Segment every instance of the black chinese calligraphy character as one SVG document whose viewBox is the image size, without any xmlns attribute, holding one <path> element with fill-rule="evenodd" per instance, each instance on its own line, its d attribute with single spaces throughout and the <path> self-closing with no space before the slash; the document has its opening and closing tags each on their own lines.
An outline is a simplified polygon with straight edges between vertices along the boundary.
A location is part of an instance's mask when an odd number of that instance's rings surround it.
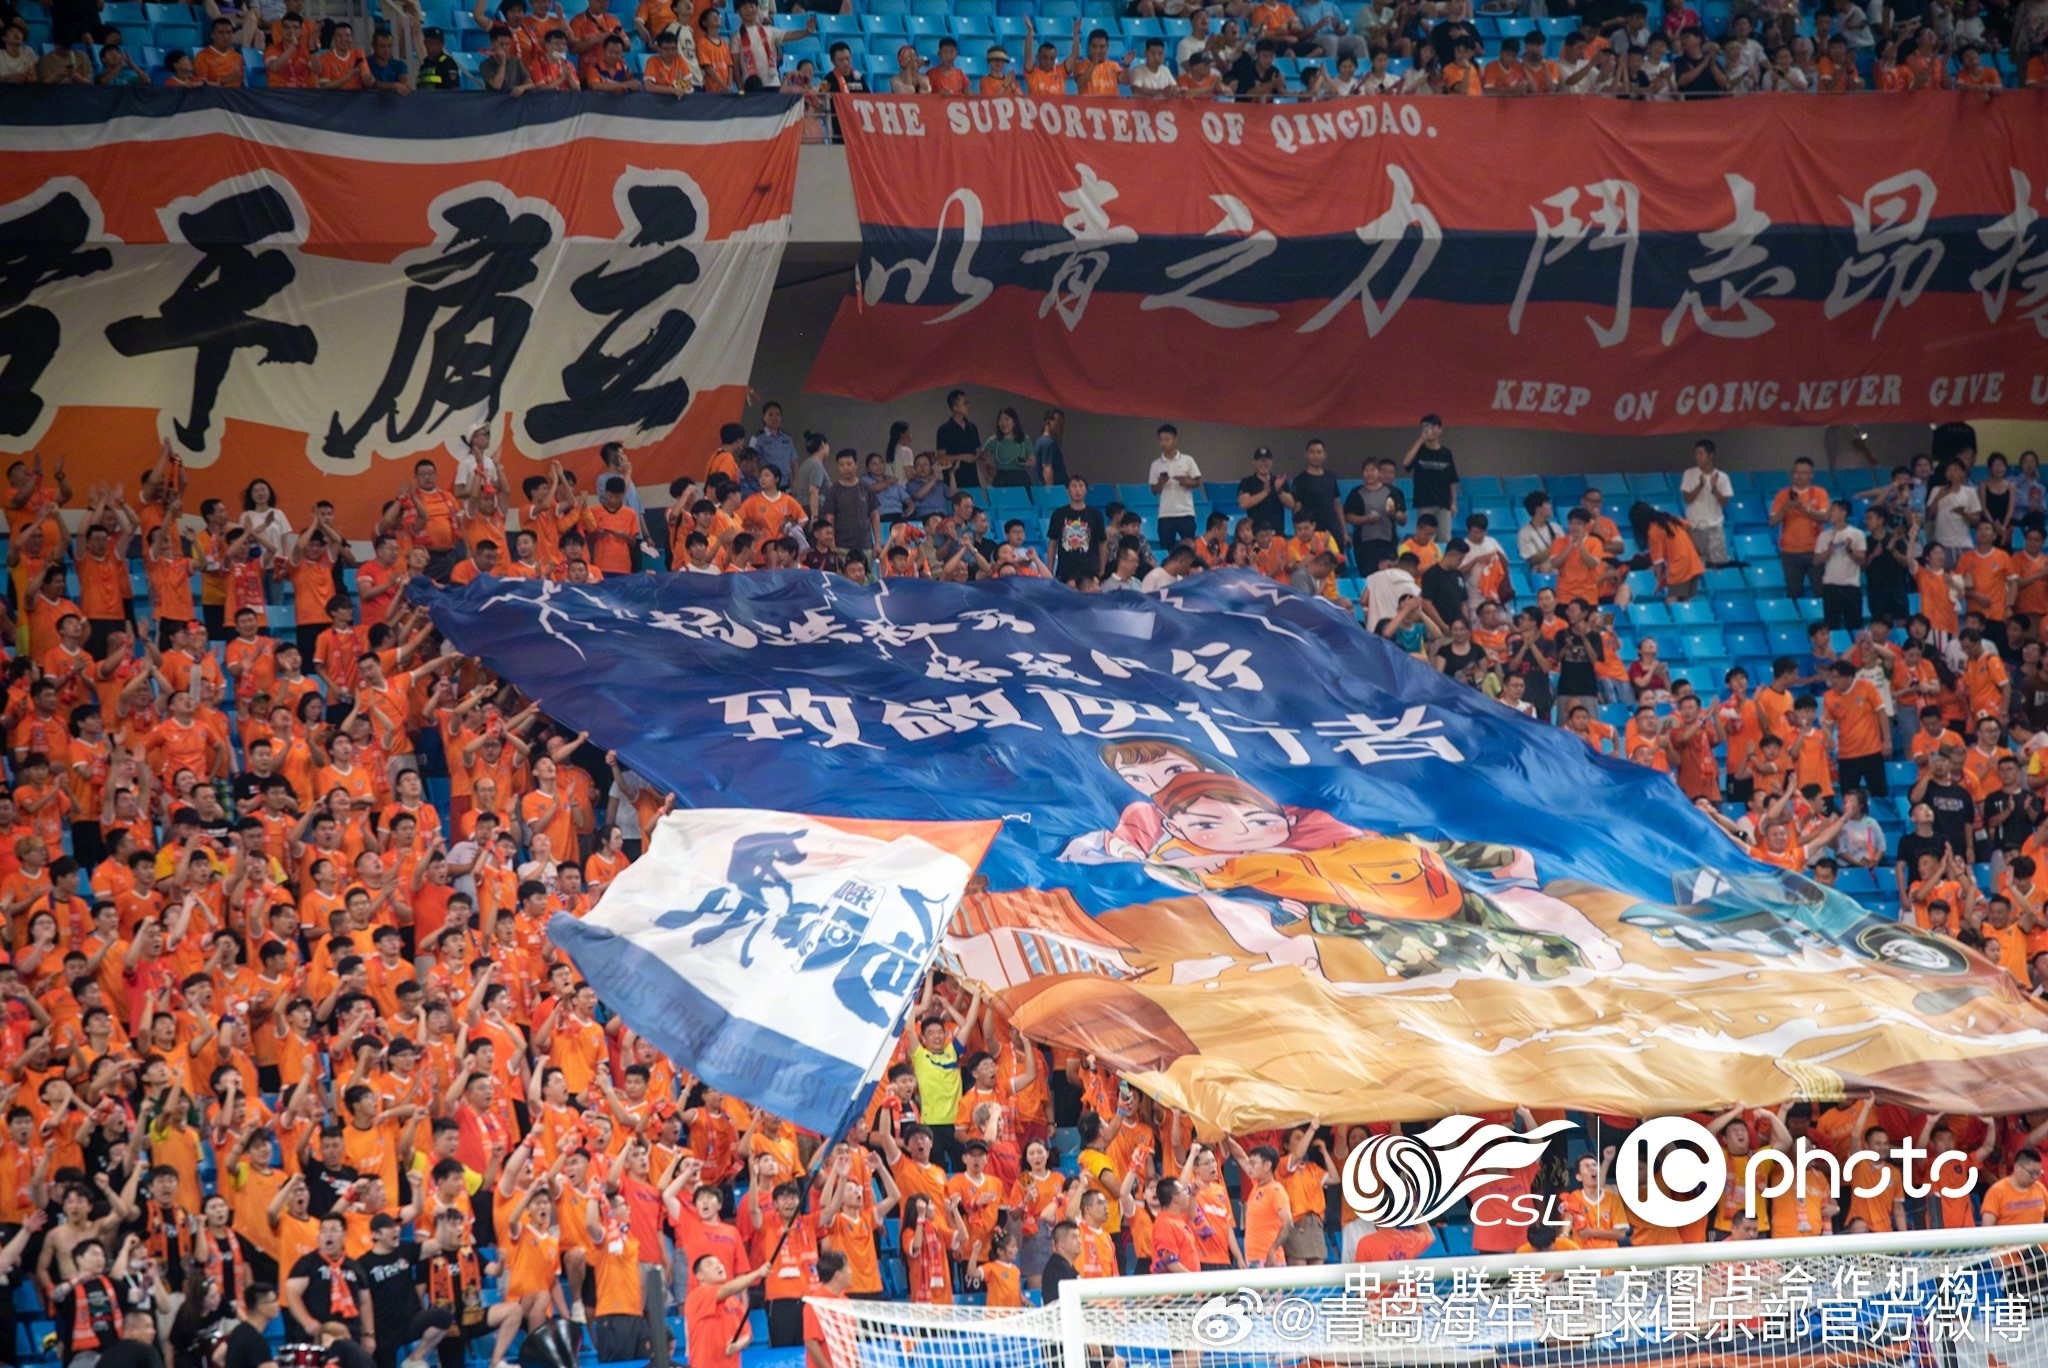
<svg viewBox="0 0 2048 1368">
<path fill-rule="evenodd" d="M 438 257 L 405 268 L 413 283 L 406 291 L 398 340 L 383 380 L 358 419 L 344 428 L 342 414 L 335 412 L 322 448 L 330 458 L 352 459 L 374 426 L 383 419 L 390 441 L 402 442 L 455 413 L 485 404 L 485 422 L 497 415 L 502 387 L 532 322 L 532 306 L 515 294 L 539 278 L 536 260 L 553 238 L 552 226 L 540 214 L 512 213 L 496 199 L 481 196 L 455 204 L 443 212 L 455 232 Z M 433 340 L 412 412 L 401 420 L 401 407 L 431 330 Z"/>
<path fill-rule="evenodd" d="M 187 421 L 173 424 L 177 440 L 190 452 L 205 449 L 214 405 L 237 351 L 260 347 L 259 364 L 310 364 L 318 355 L 318 340 L 311 328 L 258 317 L 249 311 L 272 300 L 296 278 L 296 266 L 283 250 L 252 251 L 253 244 L 296 229 L 291 205 L 277 189 L 266 185 L 230 195 L 178 217 L 183 239 L 201 251 L 201 258 L 153 317 L 133 316 L 115 321 L 105 329 L 109 342 L 125 357 L 188 349 L 196 350 L 192 398 Z"/>
<path fill-rule="evenodd" d="M 57 193 L 43 204 L 0 226 L 0 359 L 0 434 L 17 437 L 30 431 L 42 412 L 43 401 L 34 388 L 56 355 L 61 339 L 61 325 L 56 313 L 27 303 L 37 288 L 59 280 L 78 279 L 112 268 L 112 254 L 104 247 L 84 248 L 92 226 L 91 217 L 75 193 Z"/>
<path fill-rule="evenodd" d="M 696 320 L 680 309 L 665 310 L 641 340 L 617 356 L 605 349 L 643 305 L 699 278 L 697 255 L 687 246 L 669 245 L 668 249 L 615 272 L 603 264 L 575 279 L 570 294 L 584 311 L 612 317 L 586 347 L 561 373 L 566 400 L 538 405 L 527 414 L 526 430 L 536 442 L 546 443 L 581 434 L 632 426 L 643 432 L 673 424 L 686 409 L 692 392 L 685 378 L 658 379 L 675 361 L 696 331 Z M 628 205 L 640 226 L 626 246 L 642 248 L 684 243 L 697 232 L 698 213 L 688 194 L 675 185 L 636 185 L 627 192 Z"/>
</svg>

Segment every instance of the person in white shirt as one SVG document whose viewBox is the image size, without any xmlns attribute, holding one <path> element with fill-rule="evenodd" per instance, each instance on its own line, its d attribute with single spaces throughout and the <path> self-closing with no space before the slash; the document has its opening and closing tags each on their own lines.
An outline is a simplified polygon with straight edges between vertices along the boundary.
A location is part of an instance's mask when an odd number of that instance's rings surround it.
<svg viewBox="0 0 2048 1368">
<path fill-rule="evenodd" d="M 1100 584 L 1101 593 L 1141 590 L 1140 555 L 1135 545 L 1126 543 L 1118 553 L 1112 572 L 1103 578 Z"/>
<path fill-rule="evenodd" d="M 1518 550 L 1532 572 L 1552 573 L 1550 557 L 1551 548 L 1565 533 L 1553 517 L 1553 507 L 1548 495 L 1536 490 L 1525 497 L 1524 507 L 1529 519 L 1518 532 Z"/>
<path fill-rule="evenodd" d="M 1836 499 L 1830 504 L 1828 523 L 1818 532 L 1813 553 L 1814 561 L 1821 566 L 1821 592 L 1825 625 L 1832 630 L 1854 630 L 1862 626 L 1863 568 L 1867 560 L 1867 539 L 1863 531 L 1850 523 L 1850 504 L 1845 500 Z"/>
<path fill-rule="evenodd" d="M 1421 593 L 1415 572 L 1418 562 L 1414 553 L 1404 553 L 1396 564 L 1375 572 L 1364 580 L 1366 600 L 1366 626 L 1369 631 L 1377 633 L 1380 625 L 1395 618 L 1403 599 Z"/>
<path fill-rule="evenodd" d="M 1680 492 L 1686 511 L 1686 521 L 1705 564 L 1710 567 L 1729 563 L 1725 532 L 1725 507 L 1733 498 L 1732 481 L 1715 466 L 1716 445 L 1712 440 L 1701 439 L 1694 446 L 1694 466 L 1681 477 Z"/>
<path fill-rule="evenodd" d="M 1733 19 L 1729 33 L 1722 45 L 1722 55 L 1731 90 L 1737 94 L 1758 90 L 1768 64 L 1764 49 L 1752 35 L 1752 22 L 1748 15 L 1740 15 Z"/>
<path fill-rule="evenodd" d="M 1587 40 L 1583 33 L 1572 33 L 1565 38 L 1558 65 L 1558 86 L 1563 93 L 1589 94 L 1594 87 L 1598 72 L 1594 63 L 1587 55 Z"/>
<path fill-rule="evenodd" d="M 1149 38 L 1145 45 L 1143 61 L 1129 67 L 1128 84 L 1132 96 L 1138 98 L 1170 98 L 1178 88 L 1174 73 L 1165 63 L 1164 39 L 1160 38 Z"/>
<path fill-rule="evenodd" d="M 1459 568 L 1468 581 L 1468 601 L 1475 605 L 1487 597 L 1481 587 L 1496 563 L 1505 561 L 1504 550 L 1500 542 L 1490 535 L 1488 518 L 1483 514 L 1472 514 L 1467 519 L 1465 540 L 1468 546 Z"/>
<path fill-rule="evenodd" d="M 744 90 L 749 79 L 758 78 L 760 89 L 780 89 L 781 36 L 761 15 L 758 0 L 741 0 L 738 7 L 740 26 L 730 39 L 736 79 Z M 805 28 L 792 36 L 799 38 L 809 38 L 817 32 L 817 22 L 814 14 Z"/>
<path fill-rule="evenodd" d="M 1159 543 L 1170 550 L 1184 542 L 1193 541 L 1198 534 L 1192 491 L 1201 487 L 1203 476 L 1195 459 L 1177 447 L 1177 426 L 1168 423 L 1159 425 L 1157 432 L 1160 453 L 1151 464 L 1147 482 L 1159 498 L 1157 532 Z"/>
<path fill-rule="evenodd" d="M 1191 26 L 1190 33 L 1177 41 L 1174 66 L 1178 70 L 1185 70 L 1192 55 L 1207 49 L 1211 38 L 1209 11 L 1205 8 L 1196 8 L 1188 16 Z"/>
<path fill-rule="evenodd" d="M 1806 74 L 1795 62 L 1793 51 L 1790 47 L 1781 47 L 1774 53 L 1771 65 L 1765 69 L 1759 83 L 1759 89 L 1766 93 L 1806 93 L 1813 89 Z"/>
<path fill-rule="evenodd" d="M 1143 577 L 1139 586 L 1141 590 L 1148 593 L 1166 589 L 1196 571 L 1199 565 L 1192 542 L 1184 541 L 1172 547 L 1162 562 Z"/>
</svg>

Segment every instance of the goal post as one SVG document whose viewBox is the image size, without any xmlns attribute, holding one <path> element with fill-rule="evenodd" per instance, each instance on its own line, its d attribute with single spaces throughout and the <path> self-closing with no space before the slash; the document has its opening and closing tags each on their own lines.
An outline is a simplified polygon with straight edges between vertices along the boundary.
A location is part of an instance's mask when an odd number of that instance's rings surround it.
<svg viewBox="0 0 2048 1368">
<path fill-rule="evenodd" d="M 836 1368 L 1334 1368 L 1340 1365 L 1529 1364 L 1557 1368 L 1825 1368 L 1847 1363 L 1916 1368 L 2048 1368 L 2048 1225 L 1485 1256 L 1375 1264 L 1341 1264 L 1067 1281 L 1055 1305 L 1014 1310 L 814 1299 Z"/>
</svg>

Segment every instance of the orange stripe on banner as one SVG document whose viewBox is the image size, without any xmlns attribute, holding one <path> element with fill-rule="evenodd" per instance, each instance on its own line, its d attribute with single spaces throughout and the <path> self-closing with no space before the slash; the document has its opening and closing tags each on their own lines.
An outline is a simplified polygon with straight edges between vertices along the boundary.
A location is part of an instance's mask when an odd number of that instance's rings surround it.
<svg viewBox="0 0 2048 1368">
<path fill-rule="evenodd" d="M 848 833 L 886 842 L 904 836 L 909 836 L 960 859 L 971 868 L 977 867 L 1002 826 L 998 821 L 942 822 L 912 822 L 824 817 L 811 817 L 811 821 Z"/>
<path fill-rule="evenodd" d="M 370 527 L 419 455 L 390 459 L 380 453 L 358 475 L 332 475 L 316 470 L 307 458 L 305 433 L 228 418 L 223 432 L 221 457 L 209 466 L 188 466 L 189 487 L 184 501 L 185 513 L 196 516 L 203 499 L 219 496 L 239 511 L 243 487 L 260 476 L 277 484 L 281 504 L 297 523 L 315 500 L 333 501 L 340 526 Z M 109 480 L 129 485 L 154 464 L 159 445 L 156 409 L 72 405 L 59 410 L 38 449 L 48 461 L 63 456 L 77 488 Z M 637 485 L 662 485 L 682 475 L 701 479 L 723 424 L 740 420 L 745 410 L 745 386 L 725 386 L 697 392 L 673 432 L 661 442 L 630 452 Z M 524 455 L 508 437 L 503 414 L 496 428 L 502 441 L 497 450 L 513 489 L 513 507 L 524 507 L 516 491 L 526 476 L 546 473 L 547 462 Z M 592 489 L 601 464 L 594 445 L 561 458 L 585 490 Z M 429 453 L 442 463 L 444 481 L 453 476 L 453 453 L 439 450 Z"/>
<path fill-rule="evenodd" d="M 435 240 L 428 209 L 434 199 L 450 190 L 479 181 L 497 182 L 518 195 L 548 201 L 561 214 L 568 236 L 607 239 L 617 237 L 623 225 L 613 203 L 613 184 L 631 167 L 683 171 L 704 191 L 710 210 L 706 236 L 715 240 L 790 213 L 798 141 L 793 137 L 778 138 L 764 171 L 757 159 L 757 142 L 663 146 L 655 157 L 646 146 L 610 141 L 589 141 L 464 162 L 383 165 L 286 149 L 224 135 L 205 135 L 172 143 L 116 143 L 84 151 L 9 154 L 11 184 L 30 187 L 54 177 L 75 177 L 89 186 L 104 210 L 108 233 L 127 244 L 165 242 L 159 212 L 166 206 L 228 178 L 272 170 L 295 186 L 311 217 L 308 252 L 352 260 L 387 261 Z"/>
</svg>

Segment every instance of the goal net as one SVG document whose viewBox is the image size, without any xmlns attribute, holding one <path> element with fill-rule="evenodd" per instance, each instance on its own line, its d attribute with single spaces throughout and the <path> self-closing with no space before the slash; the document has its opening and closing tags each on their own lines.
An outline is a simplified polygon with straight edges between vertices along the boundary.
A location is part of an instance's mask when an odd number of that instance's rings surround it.
<svg viewBox="0 0 2048 1368">
<path fill-rule="evenodd" d="M 1266 1269 L 1067 1282 L 1056 1305 L 1012 1310 L 813 1299 L 835 1368 L 1315 1368 L 1319 1365 L 1507 1365 L 1550 1368 L 1793 1368 L 1869 1365 L 1891 1368 L 2048 1368 L 2048 1225 L 1388 1263 Z"/>
</svg>

